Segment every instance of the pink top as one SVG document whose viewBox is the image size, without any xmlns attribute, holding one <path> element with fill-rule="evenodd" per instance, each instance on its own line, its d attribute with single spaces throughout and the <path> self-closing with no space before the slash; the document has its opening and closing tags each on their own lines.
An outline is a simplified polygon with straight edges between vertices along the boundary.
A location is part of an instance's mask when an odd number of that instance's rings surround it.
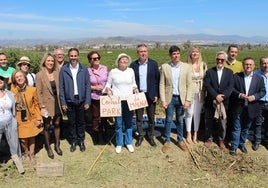
<svg viewBox="0 0 268 188">
<path fill-rule="evenodd" d="M 90 77 L 90 82 L 92 86 L 94 86 L 101 85 L 103 89 L 104 88 L 106 84 L 108 75 L 108 68 L 104 65 L 99 64 L 98 70 L 96 70 L 91 67 L 88 68 L 88 70 Z M 102 91 L 91 90 L 91 98 L 97 100 L 99 100 L 101 95 L 102 95 Z"/>
</svg>

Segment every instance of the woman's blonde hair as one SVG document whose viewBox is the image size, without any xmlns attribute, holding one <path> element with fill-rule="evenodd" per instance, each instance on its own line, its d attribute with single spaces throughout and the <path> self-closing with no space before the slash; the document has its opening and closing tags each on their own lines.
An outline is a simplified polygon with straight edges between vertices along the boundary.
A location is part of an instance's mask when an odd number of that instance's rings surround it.
<svg viewBox="0 0 268 188">
<path fill-rule="evenodd" d="M 193 51 L 198 51 L 200 55 L 199 56 L 198 63 L 203 61 L 202 58 L 202 56 L 200 47 L 196 46 L 192 46 L 190 49 L 187 61 L 188 63 L 192 63 L 191 55 Z"/>
<path fill-rule="evenodd" d="M 192 46 L 189 51 L 189 53 L 187 61 L 188 64 L 192 65 L 193 61 L 192 60 L 191 55 L 193 51 L 198 51 L 199 53 L 199 57 L 197 61 L 198 67 L 197 71 L 201 73 L 202 74 L 204 73 L 206 65 L 203 61 L 202 58 L 201 48 L 197 46 Z"/>
<path fill-rule="evenodd" d="M 55 59 L 55 56 L 50 53 L 45 53 L 40 63 L 39 70 L 42 70 L 47 67 L 45 67 L 45 62 L 48 57 L 52 57 L 54 59 L 54 63 L 53 70 L 56 70 L 58 67 L 58 65 Z"/>
<path fill-rule="evenodd" d="M 20 72 L 21 73 L 22 73 L 25 79 L 26 86 L 27 84 L 28 86 L 28 82 L 27 75 L 25 73 L 20 70 L 16 70 L 12 73 L 11 80 L 12 84 L 15 86 L 17 86 L 18 85 L 15 78 L 15 75 Z"/>
</svg>

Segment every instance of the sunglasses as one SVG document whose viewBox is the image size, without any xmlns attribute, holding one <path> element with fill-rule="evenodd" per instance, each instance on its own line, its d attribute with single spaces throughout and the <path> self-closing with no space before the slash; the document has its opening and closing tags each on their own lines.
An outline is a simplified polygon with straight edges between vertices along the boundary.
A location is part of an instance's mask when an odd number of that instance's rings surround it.
<svg viewBox="0 0 268 188">
<path fill-rule="evenodd" d="M 24 63 L 22 63 L 21 66 L 25 66 L 30 67 L 30 64 Z"/>
<path fill-rule="evenodd" d="M 96 57 L 94 58 L 90 58 L 91 62 L 93 59 L 93 61 L 100 60 L 100 57 Z"/>
<path fill-rule="evenodd" d="M 217 58 L 215 59 L 218 61 L 225 61 L 225 59 Z"/>
</svg>

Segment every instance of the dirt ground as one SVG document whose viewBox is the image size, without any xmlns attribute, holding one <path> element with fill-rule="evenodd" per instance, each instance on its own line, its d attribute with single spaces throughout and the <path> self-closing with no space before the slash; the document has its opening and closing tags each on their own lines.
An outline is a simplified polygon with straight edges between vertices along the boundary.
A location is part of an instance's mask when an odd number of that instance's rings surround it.
<svg viewBox="0 0 268 188">
<path fill-rule="evenodd" d="M 114 138 L 109 145 L 103 145 L 93 146 L 92 139 L 89 133 L 87 133 L 85 143 L 87 148 L 85 152 L 80 152 L 78 147 L 74 153 L 69 152 L 69 145 L 66 139 L 61 140 L 61 146 L 63 150 L 63 156 L 57 156 L 54 151 L 55 157 L 53 160 L 48 158 L 45 151 L 42 147 L 36 155 L 38 161 L 43 163 L 60 162 L 64 162 L 64 175 L 61 177 L 38 177 L 34 166 L 25 165 L 26 171 L 24 175 L 19 175 L 16 170 L 15 166 L 10 159 L 2 160 L 0 167 L 0 174 L 1 188 L 10 187 L 67 187 L 122 187 L 124 188 L 129 187 L 133 188 L 148 187 L 160 188 L 165 187 L 260 187 L 268 187 L 268 152 L 262 145 L 258 151 L 251 150 L 251 143 L 247 141 L 248 154 L 244 154 L 239 151 L 236 157 L 230 156 L 228 150 L 220 150 L 216 144 L 213 144 L 211 148 L 204 148 L 202 140 L 197 144 L 188 145 L 189 150 L 186 152 L 181 151 L 173 142 L 170 150 L 166 153 L 162 153 L 161 149 L 163 142 L 162 136 L 157 137 L 156 142 L 158 147 L 154 148 L 149 145 L 147 141 L 143 142 L 141 147 L 135 149 L 135 153 L 129 153 L 125 147 L 120 154 L 115 154 Z M 112 137 L 114 132 L 112 126 L 109 130 L 109 136 Z M 175 140 L 177 135 L 173 132 L 171 137 Z M 163 128 L 159 128 L 158 131 L 163 134 Z M 135 139 L 133 139 L 133 144 L 135 143 Z M 95 165 L 92 164 L 96 161 Z"/>
</svg>

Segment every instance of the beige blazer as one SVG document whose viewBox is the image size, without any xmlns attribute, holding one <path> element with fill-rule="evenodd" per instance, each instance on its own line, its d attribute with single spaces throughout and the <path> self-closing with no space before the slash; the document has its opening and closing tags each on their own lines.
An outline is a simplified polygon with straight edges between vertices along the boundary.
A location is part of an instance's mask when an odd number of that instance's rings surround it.
<svg viewBox="0 0 268 188">
<path fill-rule="evenodd" d="M 36 76 L 35 80 L 36 84 L 38 100 L 40 108 L 44 105 L 49 114 L 49 116 L 54 116 L 55 114 L 55 107 L 54 109 L 55 101 L 54 95 L 53 93 L 50 82 L 46 73 L 45 69 L 43 69 L 37 73 Z M 60 111 L 61 110 L 59 96 L 59 72 L 58 70 L 54 70 L 53 75 L 55 80 L 57 93 L 57 98 L 59 106 Z"/>
<path fill-rule="evenodd" d="M 192 92 L 192 70 L 189 64 L 181 62 L 180 63 L 180 68 L 179 85 L 179 89 L 180 97 L 182 104 L 184 104 L 186 100 L 187 101 L 191 102 L 193 97 Z M 169 104 L 171 101 L 173 93 L 172 94 L 173 88 L 173 81 L 171 67 L 171 63 L 166 63 L 161 65 L 160 70 L 160 96 L 161 102 L 166 102 Z"/>
</svg>

